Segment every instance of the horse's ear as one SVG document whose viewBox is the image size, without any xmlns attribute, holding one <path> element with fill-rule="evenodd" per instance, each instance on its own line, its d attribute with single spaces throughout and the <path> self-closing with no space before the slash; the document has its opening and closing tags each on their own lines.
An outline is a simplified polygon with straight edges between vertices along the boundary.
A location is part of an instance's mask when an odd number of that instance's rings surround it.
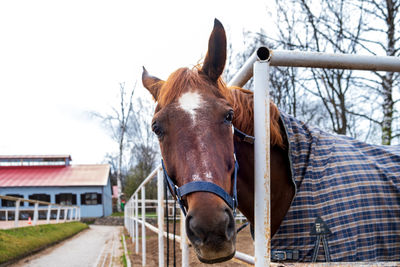
<svg viewBox="0 0 400 267">
<path fill-rule="evenodd" d="M 158 101 L 159 93 L 161 88 L 164 83 L 164 81 L 156 77 L 149 75 L 149 74 L 145 68 L 143 66 L 142 80 L 143 86 L 151 93 L 155 100 L 156 101 Z"/>
<path fill-rule="evenodd" d="M 202 71 L 204 73 L 213 81 L 216 82 L 224 70 L 226 58 L 226 48 L 227 44 L 225 31 L 223 26 L 219 20 L 215 19 L 214 23 L 214 27 L 209 39 L 208 50 L 203 64 Z"/>
</svg>

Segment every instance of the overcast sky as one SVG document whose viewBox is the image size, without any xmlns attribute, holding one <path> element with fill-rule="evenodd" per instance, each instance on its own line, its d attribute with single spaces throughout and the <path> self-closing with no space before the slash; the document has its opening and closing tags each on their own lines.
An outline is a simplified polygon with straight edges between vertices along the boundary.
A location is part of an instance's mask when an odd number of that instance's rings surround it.
<svg viewBox="0 0 400 267">
<path fill-rule="evenodd" d="M 106 153 L 118 150 L 117 146 L 108 136 L 108 132 L 86 114 L 91 111 L 106 113 L 118 103 L 119 82 L 125 82 L 129 89 L 138 80 L 136 92 L 152 98 L 143 90 L 140 79 L 142 65 L 146 66 L 150 73 L 164 79 L 177 68 L 196 64 L 205 54 L 214 18 L 218 18 L 223 23 L 229 34 L 228 39 L 239 47 L 242 43 L 241 36 L 244 29 L 255 31 L 262 27 L 268 32 L 268 12 L 272 7 L 272 1 L 215 1 L 151 1 L 147 0 L 115 1 L 54 1 L 16 1 L 0 1 L 0 155 L 39 154 L 71 154 L 74 164 L 97 163 L 102 162 Z"/>
</svg>

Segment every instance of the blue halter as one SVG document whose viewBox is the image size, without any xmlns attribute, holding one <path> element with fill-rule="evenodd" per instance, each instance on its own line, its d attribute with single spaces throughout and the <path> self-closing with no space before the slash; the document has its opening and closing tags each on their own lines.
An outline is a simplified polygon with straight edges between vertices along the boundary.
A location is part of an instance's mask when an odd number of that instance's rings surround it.
<svg viewBox="0 0 400 267">
<path fill-rule="evenodd" d="M 233 196 L 230 196 L 224 189 L 217 185 L 213 183 L 204 181 L 196 181 L 190 182 L 178 187 L 167 174 L 163 160 L 161 160 L 165 180 L 168 184 L 171 195 L 175 196 L 177 201 L 179 204 L 181 209 L 186 217 L 187 212 L 185 206 L 183 202 L 182 197 L 188 194 L 195 192 L 210 192 L 215 194 L 223 199 L 233 211 L 233 216 L 236 216 L 236 209 L 238 204 L 237 197 L 237 171 L 239 167 L 236 159 L 236 155 L 234 153 L 235 163 L 234 171 L 233 188 Z"/>
</svg>

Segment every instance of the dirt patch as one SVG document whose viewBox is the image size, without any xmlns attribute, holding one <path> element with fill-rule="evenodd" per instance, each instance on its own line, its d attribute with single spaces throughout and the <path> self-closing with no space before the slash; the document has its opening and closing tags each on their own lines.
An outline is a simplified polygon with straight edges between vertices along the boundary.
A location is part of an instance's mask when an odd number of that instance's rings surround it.
<svg viewBox="0 0 400 267">
<path fill-rule="evenodd" d="M 146 231 L 146 266 L 154 267 L 158 267 L 158 235 L 147 228 Z M 254 248 L 253 241 L 250 234 L 249 227 L 247 227 L 237 235 L 237 240 L 236 244 L 238 252 L 239 251 L 250 255 L 254 255 Z M 132 242 L 131 238 L 127 236 L 126 240 L 128 248 L 128 252 L 133 266 L 142 266 L 142 256 L 141 252 L 142 246 L 141 239 L 139 239 L 139 252 L 137 255 L 135 252 L 135 246 Z M 202 263 L 198 260 L 193 248 L 189 247 L 189 266 L 201 266 L 208 267 L 211 265 Z M 236 259 L 232 259 L 228 261 L 223 263 L 215 264 L 212 266 L 227 267 L 251 266 Z M 181 266 L 181 254 L 180 245 L 177 241 L 176 246 L 176 260 L 177 266 Z M 170 266 L 173 266 L 173 253 L 172 248 L 173 244 L 170 239 L 170 249 L 169 254 Z M 164 238 L 164 257 L 165 261 L 167 260 L 166 249 L 166 238 Z M 177 232 L 179 232 L 179 223 L 177 226 Z M 170 228 L 172 230 L 172 224 Z M 138 232 L 141 234 L 141 231 Z"/>
</svg>

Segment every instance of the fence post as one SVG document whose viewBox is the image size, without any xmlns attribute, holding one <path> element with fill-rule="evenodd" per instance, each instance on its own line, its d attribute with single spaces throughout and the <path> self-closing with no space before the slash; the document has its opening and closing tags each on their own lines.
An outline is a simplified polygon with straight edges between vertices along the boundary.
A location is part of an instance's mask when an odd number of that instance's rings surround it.
<svg viewBox="0 0 400 267">
<path fill-rule="evenodd" d="M 48 205 L 47 214 L 46 223 L 49 224 L 50 223 L 51 211 L 51 205 L 50 204 Z"/>
<path fill-rule="evenodd" d="M 61 209 L 60 211 L 61 207 L 59 206 L 57 206 L 57 214 L 56 223 L 59 223 L 60 215 Z"/>
<path fill-rule="evenodd" d="M 163 234 L 164 230 L 164 207 L 163 203 L 164 199 L 164 187 L 163 174 L 161 169 L 158 169 L 157 174 L 157 198 L 158 200 L 157 211 L 158 231 L 159 229 L 158 236 L 158 243 L 159 247 L 158 251 L 159 257 L 159 267 L 163 267 L 164 265 L 164 238 Z"/>
<path fill-rule="evenodd" d="M 141 189 L 142 207 L 142 266 L 146 266 L 146 234 L 145 225 L 146 217 L 145 219 L 146 214 L 145 199 L 145 189 L 144 185 Z"/>
<path fill-rule="evenodd" d="M 255 141 L 254 145 L 255 173 L 254 181 L 255 195 L 255 244 L 255 266 L 258 267 L 270 266 L 270 162 L 269 158 L 270 148 L 270 137 L 269 128 L 270 124 L 269 111 L 269 62 L 270 55 L 268 49 L 264 47 L 257 50 L 258 61 L 254 63 L 254 127 Z"/>
<path fill-rule="evenodd" d="M 139 225 L 138 218 L 139 218 L 138 211 L 138 193 L 136 193 L 135 196 L 135 234 L 136 238 L 135 243 L 135 252 L 138 253 L 139 253 L 139 236 L 138 223 Z"/>
<path fill-rule="evenodd" d="M 68 213 L 68 208 L 64 208 L 64 216 L 63 220 L 64 218 L 64 224 L 66 222 Z"/>
<path fill-rule="evenodd" d="M 186 234 L 186 229 L 185 225 L 186 221 L 185 222 L 185 217 L 182 210 L 180 210 L 180 225 L 181 241 L 182 259 L 182 267 L 188 267 L 189 265 L 189 253 L 188 242 Z"/>
<path fill-rule="evenodd" d="M 35 226 L 37 225 L 38 215 L 38 207 L 39 203 L 36 202 L 34 205 L 34 209 L 33 220 L 33 225 Z"/>
<path fill-rule="evenodd" d="M 14 227 L 18 227 L 19 217 L 20 199 L 19 201 L 18 199 L 15 204 L 14 221 Z"/>
<path fill-rule="evenodd" d="M 135 197 L 133 194 L 132 201 L 132 213 L 133 229 L 133 243 L 136 243 L 137 234 L 136 233 L 136 224 L 135 215 L 136 217 L 135 213 L 136 209 L 135 211 Z"/>
</svg>

